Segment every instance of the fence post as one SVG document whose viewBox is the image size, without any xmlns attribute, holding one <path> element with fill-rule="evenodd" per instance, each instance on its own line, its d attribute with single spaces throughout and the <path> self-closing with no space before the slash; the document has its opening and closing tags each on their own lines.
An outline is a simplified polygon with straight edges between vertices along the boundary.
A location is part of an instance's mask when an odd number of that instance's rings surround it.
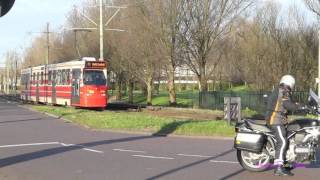
<svg viewBox="0 0 320 180">
<path fill-rule="evenodd" d="M 229 97 L 229 100 L 227 102 L 227 117 L 228 125 L 232 124 L 231 123 L 231 97 Z"/>
<path fill-rule="evenodd" d="M 202 100 L 202 91 L 199 91 L 199 108 L 201 108 L 202 102 L 201 104 Z"/>
</svg>

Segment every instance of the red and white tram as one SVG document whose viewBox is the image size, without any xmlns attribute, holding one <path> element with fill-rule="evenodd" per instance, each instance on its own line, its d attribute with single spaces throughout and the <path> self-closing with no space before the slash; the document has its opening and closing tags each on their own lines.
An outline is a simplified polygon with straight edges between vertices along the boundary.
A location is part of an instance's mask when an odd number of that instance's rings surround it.
<svg viewBox="0 0 320 180">
<path fill-rule="evenodd" d="M 75 60 L 67 62 L 55 64 L 50 64 L 46 66 L 42 65 L 43 66 L 32 67 L 22 70 L 21 75 L 21 99 L 23 100 L 44 103 L 90 108 L 102 108 L 106 107 L 107 103 L 106 66 L 106 62 L 102 61 L 96 61 L 96 59 L 87 57 L 79 60 Z"/>
</svg>

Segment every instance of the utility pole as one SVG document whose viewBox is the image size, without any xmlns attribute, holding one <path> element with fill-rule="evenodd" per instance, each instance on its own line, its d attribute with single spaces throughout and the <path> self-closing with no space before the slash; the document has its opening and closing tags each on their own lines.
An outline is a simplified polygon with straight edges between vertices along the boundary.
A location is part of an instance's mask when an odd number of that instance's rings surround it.
<svg viewBox="0 0 320 180">
<path fill-rule="evenodd" d="M 44 79 L 45 83 L 47 81 L 48 67 L 50 55 L 50 29 L 49 31 L 50 25 L 48 21 L 47 24 L 47 31 L 45 32 L 47 36 L 47 56 L 45 64 Z M 45 95 L 45 102 L 47 102 L 48 91 L 48 87 L 46 85 L 45 88 L 46 86 L 45 90 L 46 94 Z"/>
<path fill-rule="evenodd" d="M 49 27 L 50 29 L 50 24 L 48 21 L 47 26 L 47 31 L 45 32 L 47 36 L 47 54 L 46 63 L 44 64 L 48 65 L 49 64 L 49 60 L 50 56 L 49 57 L 50 53 L 50 35 L 49 37 L 50 33 Z"/>
<path fill-rule="evenodd" d="M 319 45 L 318 49 L 319 47 L 318 52 L 318 78 L 316 78 L 316 82 L 318 85 L 318 98 L 320 95 L 320 29 L 318 32 L 318 38 L 319 42 L 318 47 Z M 318 120 L 320 120 L 320 113 L 318 116 Z M 318 107 L 318 111 L 320 112 L 320 107 Z"/>
<path fill-rule="evenodd" d="M 112 3 L 109 7 L 109 5 L 104 5 L 103 0 L 99 0 L 99 6 L 98 4 L 99 10 L 99 14 L 100 18 L 99 19 L 99 24 L 95 22 L 95 21 L 91 19 L 83 13 L 79 11 L 78 12 L 85 18 L 94 25 L 97 27 L 91 28 L 72 28 L 70 29 L 85 30 L 99 30 L 99 37 L 100 51 L 100 55 L 99 60 L 104 61 L 104 32 L 105 30 L 110 31 L 115 31 L 122 32 L 126 30 L 116 29 L 111 29 L 105 28 L 120 11 L 122 9 L 124 9 L 128 7 L 118 6 L 114 6 L 113 3 L 113 1 L 111 1 Z M 109 18 L 105 24 L 104 23 L 104 17 L 103 19 L 104 12 L 104 8 L 107 8 L 116 9 L 116 10 L 113 15 Z M 98 6 L 93 6 L 96 7 Z"/>
<path fill-rule="evenodd" d="M 100 36 L 100 60 L 103 61 L 104 59 L 104 33 L 103 18 L 103 2 L 104 1 L 100 0 L 100 31 L 99 29 L 100 33 L 99 32 Z"/>
<path fill-rule="evenodd" d="M 6 64 L 6 94 L 9 94 L 10 90 L 9 88 L 11 81 L 9 82 L 10 79 L 9 74 L 9 67 L 8 66 L 10 65 Z"/>
<path fill-rule="evenodd" d="M 18 80 L 17 74 L 17 70 L 18 66 L 17 68 L 18 64 L 18 58 L 16 55 L 15 60 L 15 85 L 14 90 L 15 94 L 14 92 L 15 96 L 17 93 L 17 78 Z"/>
<path fill-rule="evenodd" d="M 51 23 L 47 22 L 46 31 L 38 32 L 30 32 L 30 34 L 35 33 L 39 33 L 46 34 L 46 47 L 47 51 L 45 60 L 44 64 L 45 66 L 44 77 L 44 81 L 48 80 L 47 79 L 48 69 L 47 67 L 49 63 L 50 59 L 50 33 L 54 33 L 50 31 L 50 24 Z M 47 91 L 46 89 L 45 102 L 47 102 Z M 46 87 L 47 89 L 47 86 Z"/>
<path fill-rule="evenodd" d="M 45 31 L 39 32 L 29 32 L 29 34 L 33 34 L 37 33 L 46 34 L 46 58 L 44 63 L 45 65 L 49 64 L 50 58 L 50 34 L 54 32 L 51 32 L 50 29 L 50 24 L 51 23 L 47 22 L 46 29 Z"/>
</svg>

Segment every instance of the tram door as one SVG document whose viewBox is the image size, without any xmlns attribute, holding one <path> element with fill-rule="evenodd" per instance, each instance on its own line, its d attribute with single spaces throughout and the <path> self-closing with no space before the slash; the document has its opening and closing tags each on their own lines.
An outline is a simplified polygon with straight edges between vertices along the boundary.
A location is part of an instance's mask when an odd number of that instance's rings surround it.
<svg viewBox="0 0 320 180">
<path fill-rule="evenodd" d="M 80 105 L 80 83 L 81 73 L 81 69 L 73 69 L 72 72 L 72 93 L 71 104 L 78 105 Z"/>
<path fill-rule="evenodd" d="M 52 100 L 52 104 L 56 104 L 56 70 L 52 71 L 52 97 L 51 95 Z"/>
<path fill-rule="evenodd" d="M 36 75 L 36 101 L 38 104 L 39 100 L 39 84 L 40 79 L 39 75 L 40 77 L 39 71 Z"/>
</svg>

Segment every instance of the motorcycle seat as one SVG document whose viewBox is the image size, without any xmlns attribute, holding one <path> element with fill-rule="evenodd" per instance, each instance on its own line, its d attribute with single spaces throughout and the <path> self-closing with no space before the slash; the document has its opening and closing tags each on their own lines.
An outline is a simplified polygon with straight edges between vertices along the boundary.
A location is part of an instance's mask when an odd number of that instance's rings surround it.
<svg viewBox="0 0 320 180">
<path fill-rule="evenodd" d="M 266 126 L 266 124 L 259 124 L 256 122 L 253 121 L 255 120 L 247 120 L 245 121 L 250 128 L 254 130 L 258 130 L 258 131 L 271 133 L 272 131 L 271 129 Z"/>
</svg>

